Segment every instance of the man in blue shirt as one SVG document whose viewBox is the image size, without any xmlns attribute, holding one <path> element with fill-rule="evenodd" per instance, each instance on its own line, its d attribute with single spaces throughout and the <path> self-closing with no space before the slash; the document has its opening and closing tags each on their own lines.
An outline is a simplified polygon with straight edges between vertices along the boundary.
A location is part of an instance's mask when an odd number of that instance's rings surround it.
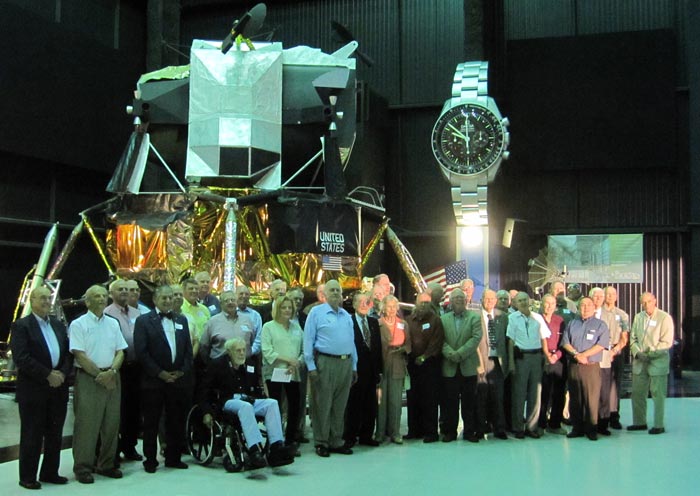
<svg viewBox="0 0 700 496">
<path fill-rule="evenodd" d="M 327 302 L 313 308 L 309 314 L 304 328 L 304 356 L 308 371 L 308 376 L 312 384 L 312 411 L 314 438 L 317 454 L 322 457 L 328 457 L 330 452 L 351 455 L 353 450 L 343 444 L 344 415 L 351 385 L 355 382 L 357 375 L 357 359 L 352 318 L 349 313 L 342 308 L 342 289 L 337 281 L 332 280 L 325 284 Z"/>
<path fill-rule="evenodd" d="M 569 379 L 570 405 L 569 409 L 573 430 L 566 436 L 572 438 L 581 437 L 585 434 L 590 440 L 597 441 L 597 426 L 601 383 L 600 366 L 603 350 L 608 348 L 610 336 L 609 330 L 605 322 L 595 317 L 595 306 L 593 300 L 587 296 L 580 300 L 579 314 L 566 327 L 561 342 L 563 350 L 570 354 Z"/>
</svg>

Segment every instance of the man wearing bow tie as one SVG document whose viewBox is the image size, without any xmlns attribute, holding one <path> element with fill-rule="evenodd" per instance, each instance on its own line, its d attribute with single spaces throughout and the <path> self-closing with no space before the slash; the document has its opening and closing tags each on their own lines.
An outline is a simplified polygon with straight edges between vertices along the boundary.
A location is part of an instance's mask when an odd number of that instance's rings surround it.
<svg viewBox="0 0 700 496">
<path fill-rule="evenodd" d="M 180 460 L 183 446 L 186 415 L 190 401 L 191 387 L 190 373 L 192 366 L 192 348 L 187 319 L 182 315 L 174 316 L 172 312 L 173 292 L 169 286 L 161 286 L 154 291 L 155 310 L 138 318 L 135 325 L 134 342 L 137 357 L 143 370 L 141 382 L 144 425 L 143 451 L 145 456 L 144 467 L 147 473 L 154 473 L 158 465 L 157 458 L 157 440 L 158 428 L 161 412 L 165 407 L 166 433 L 165 466 L 173 468 L 186 469 L 187 465 Z"/>
</svg>

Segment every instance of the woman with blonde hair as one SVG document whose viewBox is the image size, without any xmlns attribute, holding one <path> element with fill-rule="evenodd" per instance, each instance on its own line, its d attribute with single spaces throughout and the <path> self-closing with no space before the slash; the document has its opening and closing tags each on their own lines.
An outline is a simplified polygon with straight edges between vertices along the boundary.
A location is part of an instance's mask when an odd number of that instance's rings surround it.
<svg viewBox="0 0 700 496">
<path fill-rule="evenodd" d="M 299 424 L 300 378 L 300 368 L 304 366 L 303 357 L 303 333 L 298 323 L 291 320 L 296 311 L 292 298 L 284 295 L 277 298 L 272 308 L 273 320 L 266 323 L 262 328 L 261 345 L 263 360 L 263 375 L 270 397 L 281 403 L 283 388 L 287 399 L 287 423 L 285 437 L 287 445 L 292 445 L 297 436 L 297 432 Z M 280 382 L 272 381 L 274 369 L 283 369 L 292 379 L 288 382 Z"/>
</svg>

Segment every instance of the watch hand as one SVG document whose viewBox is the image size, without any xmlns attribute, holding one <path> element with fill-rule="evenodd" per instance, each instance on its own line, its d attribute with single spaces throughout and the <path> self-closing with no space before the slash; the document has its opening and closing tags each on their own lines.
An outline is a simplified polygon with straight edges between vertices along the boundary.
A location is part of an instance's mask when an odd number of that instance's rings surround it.
<svg viewBox="0 0 700 496">
<path fill-rule="evenodd" d="M 466 155 L 465 156 L 466 161 L 466 165 L 469 165 L 470 144 L 469 129 L 469 123 L 468 119 L 465 119 L 465 132 L 466 136 L 464 136 L 465 142 Z"/>
<path fill-rule="evenodd" d="M 463 139 L 467 139 L 467 137 L 459 130 L 454 126 L 451 124 L 449 124 L 446 126 L 453 130 L 453 135 Z"/>
</svg>

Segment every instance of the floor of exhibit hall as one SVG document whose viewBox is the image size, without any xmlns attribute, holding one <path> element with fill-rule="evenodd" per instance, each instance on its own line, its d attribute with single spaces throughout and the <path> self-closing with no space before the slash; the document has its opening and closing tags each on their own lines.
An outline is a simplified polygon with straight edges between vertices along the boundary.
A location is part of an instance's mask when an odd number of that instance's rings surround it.
<svg viewBox="0 0 700 496">
<path fill-rule="evenodd" d="M 420 441 L 406 441 L 403 445 L 385 444 L 378 448 L 356 447 L 353 456 L 332 454 L 330 458 L 320 458 L 314 453 L 312 444 L 301 445 L 302 456 L 292 465 L 276 469 L 265 468 L 254 472 L 231 474 L 225 472 L 218 458 L 208 467 L 197 465 L 189 455 L 182 458 L 191 465 L 187 471 L 160 467 L 156 474 L 145 473 L 140 462 L 123 463 L 124 479 L 114 480 L 96 475 L 94 485 L 80 485 L 71 474 L 72 460 L 70 448 L 62 451 L 60 474 L 70 477 L 69 485 L 62 486 L 43 484 L 42 492 L 58 495 L 101 495 L 147 494 L 151 496 L 170 496 L 230 493 L 245 494 L 249 491 L 263 490 L 272 495 L 284 494 L 383 495 L 456 494 L 466 491 L 484 494 L 507 494 L 514 491 L 521 495 L 635 494 L 656 495 L 693 494 L 700 483 L 700 474 L 696 457 L 700 450 L 700 398 L 668 398 L 666 412 L 666 435 L 653 436 L 645 432 L 613 431 L 613 436 L 593 442 L 585 438 L 573 439 L 547 434 L 538 440 L 490 439 L 474 444 L 464 441 L 424 444 Z M 17 482 L 18 461 L 14 460 L 0 464 L 0 495 L 28 494 Z M 630 400 L 622 400 L 622 420 L 625 425 L 631 424 Z M 405 433 L 406 411 L 402 418 Z"/>
</svg>

